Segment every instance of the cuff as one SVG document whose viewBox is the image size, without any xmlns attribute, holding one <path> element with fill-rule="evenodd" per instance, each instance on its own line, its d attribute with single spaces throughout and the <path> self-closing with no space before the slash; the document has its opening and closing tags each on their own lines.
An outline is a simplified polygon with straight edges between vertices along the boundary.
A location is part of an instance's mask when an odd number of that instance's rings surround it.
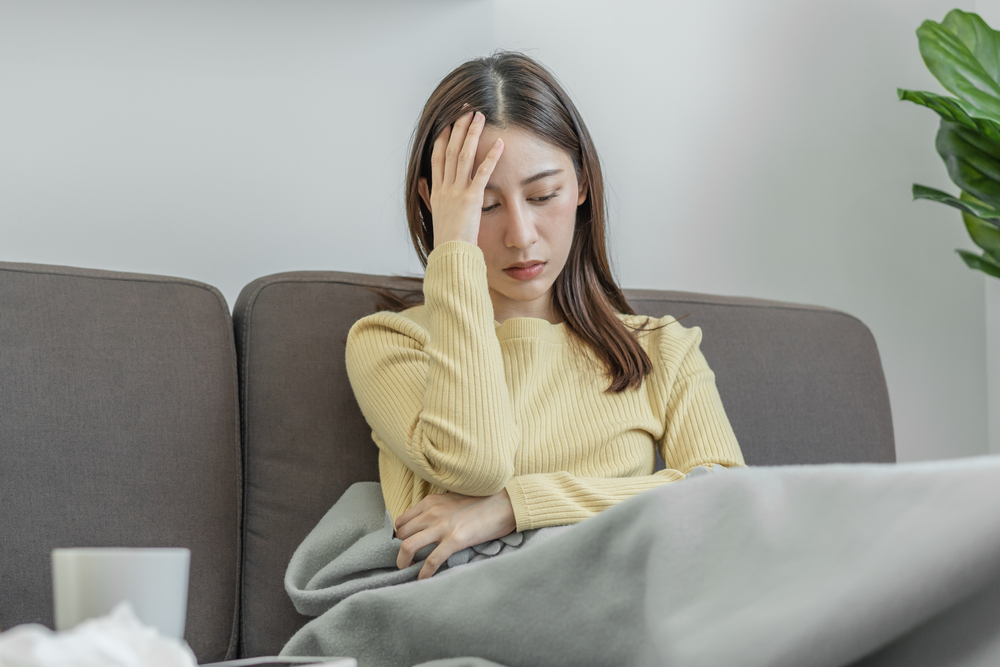
<svg viewBox="0 0 1000 667">
<path fill-rule="evenodd" d="M 515 517 L 517 532 L 524 532 L 532 527 L 532 523 L 530 511 L 524 490 L 520 482 L 517 477 L 513 477 L 508 482 L 505 487 L 508 493 Z"/>
</svg>

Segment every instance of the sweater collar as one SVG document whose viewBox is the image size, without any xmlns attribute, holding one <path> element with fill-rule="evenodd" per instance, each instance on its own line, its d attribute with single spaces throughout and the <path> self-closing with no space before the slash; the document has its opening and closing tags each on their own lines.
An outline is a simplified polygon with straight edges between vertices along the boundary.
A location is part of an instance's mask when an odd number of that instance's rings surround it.
<svg viewBox="0 0 1000 667">
<path fill-rule="evenodd" d="M 513 317 L 506 319 L 502 325 L 494 319 L 495 327 L 498 339 L 502 341 L 511 339 L 524 338 L 534 338 L 556 342 L 566 342 L 567 326 L 565 321 L 558 324 L 553 324 L 542 318 L 526 317 Z"/>
</svg>

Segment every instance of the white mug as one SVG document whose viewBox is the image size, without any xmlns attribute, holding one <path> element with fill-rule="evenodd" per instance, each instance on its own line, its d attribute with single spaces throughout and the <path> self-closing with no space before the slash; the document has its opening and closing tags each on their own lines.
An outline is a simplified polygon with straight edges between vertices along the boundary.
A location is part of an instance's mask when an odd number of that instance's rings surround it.
<svg viewBox="0 0 1000 667">
<path fill-rule="evenodd" d="M 186 548 L 58 548 L 52 550 L 52 565 L 55 630 L 67 630 L 87 619 L 106 615 L 120 602 L 129 601 L 140 621 L 159 630 L 162 635 L 182 639 L 185 625 L 190 561 L 190 550 Z"/>
</svg>

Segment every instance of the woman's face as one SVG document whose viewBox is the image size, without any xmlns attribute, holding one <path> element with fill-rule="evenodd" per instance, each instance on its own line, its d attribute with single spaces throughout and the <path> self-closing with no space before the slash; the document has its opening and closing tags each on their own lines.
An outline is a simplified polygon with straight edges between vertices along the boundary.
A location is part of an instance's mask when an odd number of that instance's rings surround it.
<svg viewBox="0 0 1000 667">
<path fill-rule="evenodd" d="M 577 207 L 587 199 L 586 185 L 578 182 L 571 157 L 563 149 L 550 145 L 536 135 L 514 127 L 499 129 L 487 126 L 479 142 L 475 165 L 479 166 L 498 137 L 504 141 L 503 152 L 486 187 L 477 246 L 484 252 L 489 286 L 495 317 L 501 323 L 511 317 L 535 317 L 558 322 L 551 300 L 552 285 L 566 263 L 574 233 Z M 531 272 L 508 270 L 516 264 L 543 264 Z"/>
</svg>

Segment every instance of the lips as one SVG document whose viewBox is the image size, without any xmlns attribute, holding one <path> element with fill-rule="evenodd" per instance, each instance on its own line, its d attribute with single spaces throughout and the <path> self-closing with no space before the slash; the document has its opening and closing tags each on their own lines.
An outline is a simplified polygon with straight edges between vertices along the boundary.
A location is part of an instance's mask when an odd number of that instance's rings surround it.
<svg viewBox="0 0 1000 667">
<path fill-rule="evenodd" d="M 526 266 L 520 265 L 515 265 L 503 270 L 507 275 L 517 280 L 529 280 L 539 276 L 545 266 L 545 262 L 534 262 Z"/>
</svg>

